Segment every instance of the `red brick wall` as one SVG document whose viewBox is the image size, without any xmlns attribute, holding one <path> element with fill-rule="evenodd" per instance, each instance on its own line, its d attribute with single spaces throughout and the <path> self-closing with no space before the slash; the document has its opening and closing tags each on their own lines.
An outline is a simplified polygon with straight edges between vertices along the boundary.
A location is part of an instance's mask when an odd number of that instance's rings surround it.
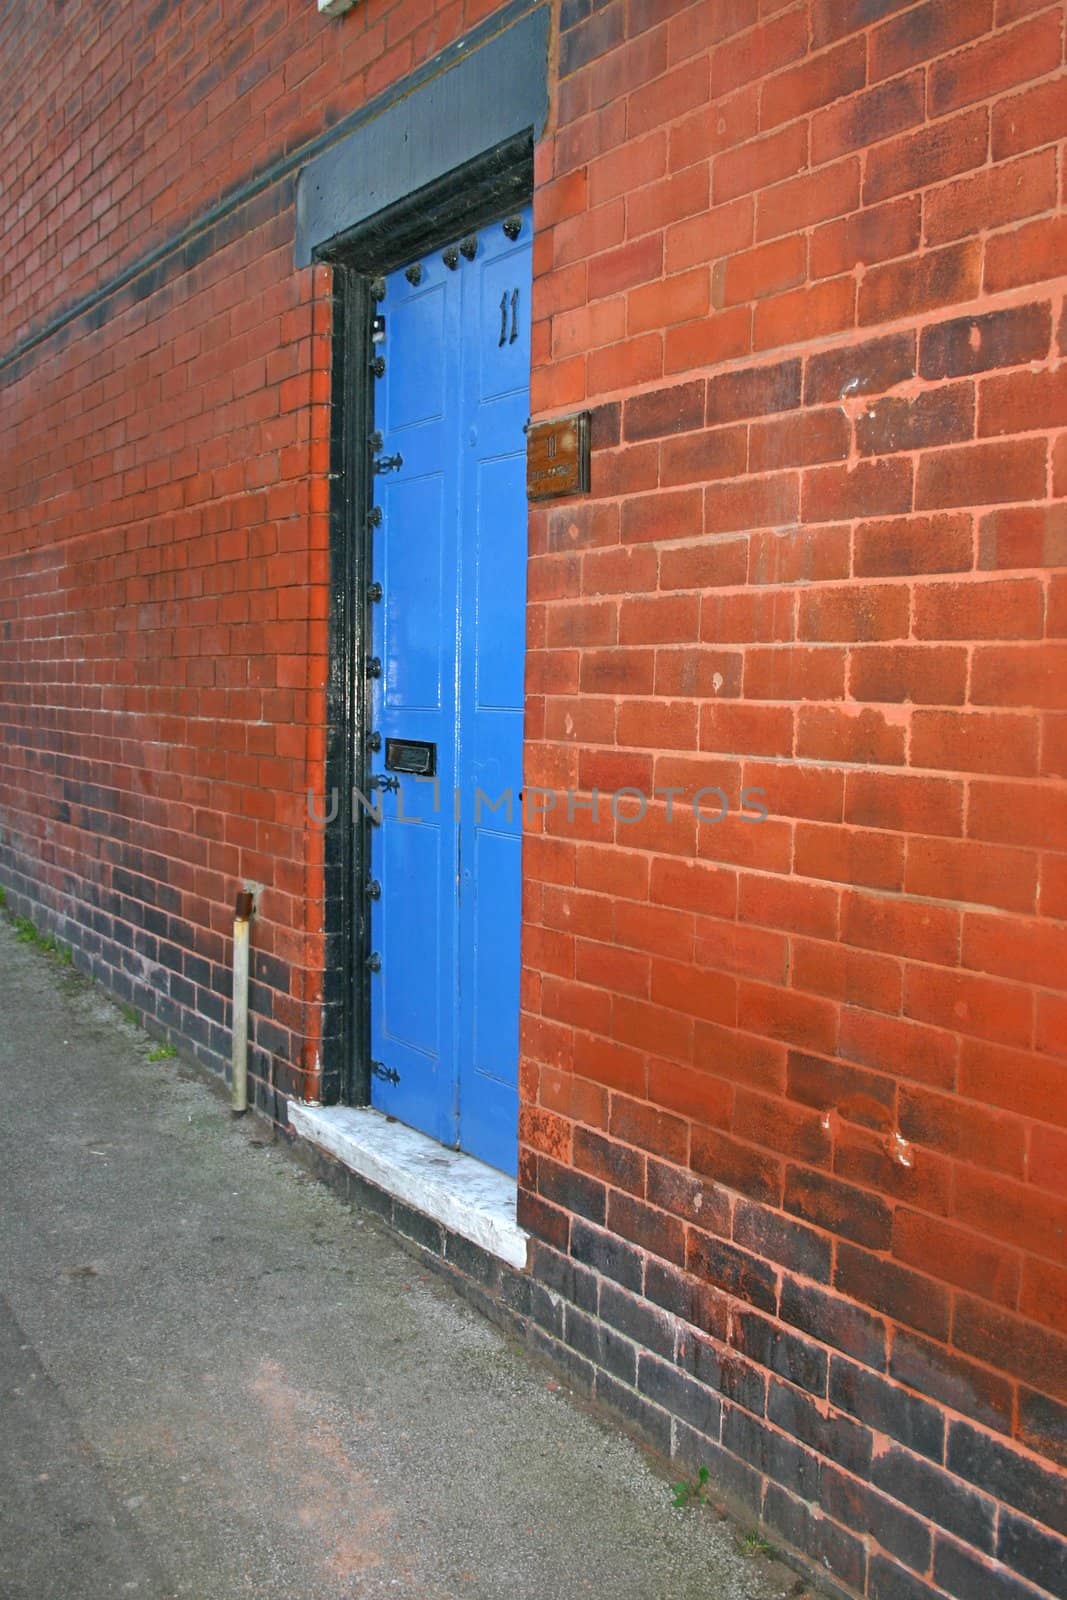
<svg viewBox="0 0 1067 1600">
<path fill-rule="evenodd" d="M 562 797 L 526 841 L 522 1214 L 537 1238 L 533 1271 L 559 1295 L 551 1347 L 575 1377 L 869 1600 L 1055 1595 L 1065 1589 L 1063 1479 L 1049 1463 L 1067 1462 L 1067 385 L 1064 382 L 1063 5 L 1040 0 L 558 0 L 550 133 L 537 150 L 534 414 L 594 410 L 593 495 L 531 515 L 527 781 Z M 12 900 L 75 947 L 77 962 L 216 1066 L 227 1055 L 228 929 L 235 888 L 261 883 L 255 938 L 253 1061 L 262 1100 L 315 1091 L 323 1060 L 322 836 L 304 825 L 308 785 L 321 793 L 328 582 L 329 274 L 294 271 L 291 179 L 269 186 L 206 233 L 196 221 L 280 157 L 419 64 L 489 12 L 496 0 L 364 0 L 342 22 L 319 17 L 311 0 L 209 0 L 154 11 L 86 0 L 0 10 L 0 72 L 15 113 L 0 130 L 4 224 L 0 360 L 36 329 L 41 342 L 0 370 L 0 876 Z M 681 790 L 638 821 L 615 820 L 607 798 L 619 786 Z M 698 824 L 688 799 L 700 786 L 722 788 L 730 814 Z M 46 331 L 85 294 L 111 289 L 91 311 Z M 765 821 L 740 813 L 741 790 L 763 790 Z M 568 819 L 566 790 L 605 795 Z M 115 282 L 151 249 L 152 269 Z"/>
<path fill-rule="evenodd" d="M 593 496 L 532 515 L 528 781 L 564 790 L 720 786 L 734 808 L 726 821 L 698 825 L 685 798 L 652 804 L 641 822 L 555 807 L 528 845 L 522 1214 L 544 1241 L 636 1293 L 614 1328 L 632 1334 L 639 1312 L 683 1313 L 654 1323 L 689 1375 L 723 1360 L 756 1397 L 726 1401 L 718 1457 L 818 1491 L 773 1503 L 771 1524 L 818 1549 L 841 1579 L 881 1596 L 1006 1594 L 1004 1563 L 1054 1593 L 1067 1579 L 1042 1531 L 964 1522 L 966 1462 L 1001 1439 L 1067 1461 L 1067 575 L 1067 439 L 1064 7 L 1027 0 L 814 0 L 809 4 L 563 3 L 557 130 L 540 154 L 534 412 L 594 407 Z M 683 1416 L 684 1390 L 654 1364 L 636 1380 L 644 1399 Z M 909 1394 L 942 1407 L 950 1442 L 918 1443 Z M 872 1537 L 868 1550 L 799 1508 L 800 1500 Z M 764 790 L 767 821 L 740 818 L 740 790 Z M 918 1514 L 910 1525 L 857 1480 L 873 1483 Z M 931 1546 L 923 1517 L 960 1534 Z M 782 1464 L 798 1439 L 819 1459 Z"/>
</svg>

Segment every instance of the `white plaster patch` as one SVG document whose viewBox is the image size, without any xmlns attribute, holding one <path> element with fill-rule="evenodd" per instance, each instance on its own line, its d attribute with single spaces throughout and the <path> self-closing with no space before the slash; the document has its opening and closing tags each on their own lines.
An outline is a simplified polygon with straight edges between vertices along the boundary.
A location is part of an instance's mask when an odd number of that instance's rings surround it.
<svg viewBox="0 0 1067 1600">
<path fill-rule="evenodd" d="M 287 1110 L 294 1131 L 373 1184 L 516 1268 L 525 1269 L 529 1235 L 516 1223 L 517 1181 L 464 1153 L 448 1149 L 427 1136 L 371 1109 L 338 1106 L 324 1107 L 291 1101 Z"/>
</svg>

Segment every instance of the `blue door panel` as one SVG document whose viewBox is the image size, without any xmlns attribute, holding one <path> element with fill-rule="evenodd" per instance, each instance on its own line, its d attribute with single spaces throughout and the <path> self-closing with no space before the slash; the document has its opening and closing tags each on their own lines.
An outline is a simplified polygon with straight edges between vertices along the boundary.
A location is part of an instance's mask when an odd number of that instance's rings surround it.
<svg viewBox="0 0 1067 1600">
<path fill-rule="evenodd" d="M 445 486 L 441 473 L 398 484 L 390 490 L 388 530 L 412 528 L 420 529 L 418 560 L 386 535 L 379 542 L 386 548 L 380 570 L 384 594 L 382 603 L 384 698 L 387 709 L 401 713 L 415 709 L 441 712 L 443 688 L 447 693 L 453 669 L 451 652 L 442 648 L 442 634 L 451 624 L 452 598 L 447 592 L 451 551 L 446 551 L 442 536 Z M 405 732 L 412 737 L 433 737 L 428 734 L 416 735 L 405 719 Z"/>
<path fill-rule="evenodd" d="M 372 578 L 383 590 L 372 610 L 372 652 L 382 659 L 381 677 L 372 681 L 371 728 L 382 739 L 370 762 L 382 813 L 371 839 L 371 944 L 379 965 L 371 974 L 372 1104 L 511 1173 L 516 1170 L 521 881 L 521 799 L 526 566 L 525 438 L 529 402 L 531 219 L 527 209 L 517 241 L 496 224 L 480 230 L 475 256 L 450 270 L 437 252 L 388 278 L 383 302 L 385 372 L 376 384 L 375 415 L 384 457 L 402 456 L 401 466 L 377 477 L 375 498 L 383 517 L 373 536 Z M 435 748 L 432 780 L 387 768 L 388 740 L 426 741 Z"/>
</svg>

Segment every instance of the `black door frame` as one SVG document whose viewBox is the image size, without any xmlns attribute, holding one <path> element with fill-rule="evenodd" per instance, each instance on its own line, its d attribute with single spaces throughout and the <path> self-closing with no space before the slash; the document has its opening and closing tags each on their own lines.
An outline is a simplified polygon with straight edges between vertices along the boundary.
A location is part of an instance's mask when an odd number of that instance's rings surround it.
<svg viewBox="0 0 1067 1600">
<path fill-rule="evenodd" d="M 371 627 L 367 589 L 372 538 L 374 393 L 372 325 L 380 282 L 388 272 L 530 203 L 533 192 L 533 136 L 530 130 L 506 140 L 315 249 L 314 258 L 333 267 L 329 531 L 329 658 L 326 694 L 325 951 L 322 1017 L 322 1102 L 367 1105 L 370 1099 L 370 1006 L 365 964 L 369 951 L 369 908 L 366 893 L 370 820 L 357 794 L 366 791 L 369 692 L 366 664 Z"/>
</svg>

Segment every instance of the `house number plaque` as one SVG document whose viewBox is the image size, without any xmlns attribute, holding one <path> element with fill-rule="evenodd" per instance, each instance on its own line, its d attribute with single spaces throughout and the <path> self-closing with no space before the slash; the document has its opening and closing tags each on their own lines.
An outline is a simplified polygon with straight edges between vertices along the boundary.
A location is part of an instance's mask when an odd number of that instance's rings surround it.
<svg viewBox="0 0 1067 1600">
<path fill-rule="evenodd" d="M 529 424 L 527 435 L 527 491 L 529 500 L 537 501 L 565 495 L 582 494 L 589 492 L 589 412 L 583 412 L 565 418 Z"/>
</svg>

